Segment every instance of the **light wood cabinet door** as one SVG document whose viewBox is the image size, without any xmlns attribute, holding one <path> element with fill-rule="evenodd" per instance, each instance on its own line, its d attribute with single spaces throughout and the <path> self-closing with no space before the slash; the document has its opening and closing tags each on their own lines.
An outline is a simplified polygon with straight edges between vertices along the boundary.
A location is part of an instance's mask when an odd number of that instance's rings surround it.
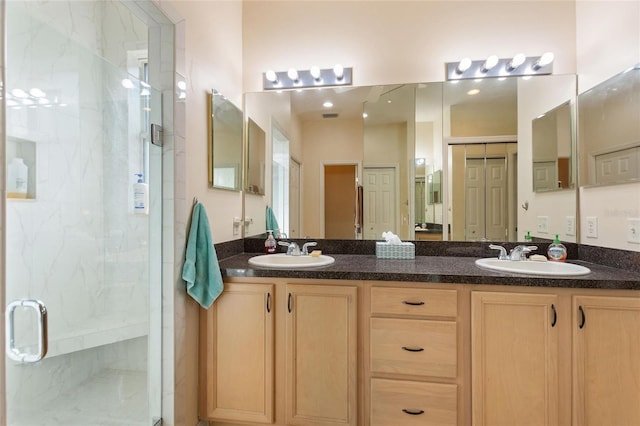
<svg viewBox="0 0 640 426">
<path fill-rule="evenodd" d="M 252 284 L 226 283 L 224 291 L 209 310 L 201 310 L 201 345 L 200 369 L 202 377 L 200 403 L 201 418 L 212 420 L 246 421 L 258 423 L 274 423 L 274 323 L 273 306 L 274 286 L 270 284 Z"/>
<path fill-rule="evenodd" d="M 471 304 L 472 326 L 472 414 L 474 426 L 496 426 L 500 425 L 537 426 L 558 424 L 558 355 L 557 296 L 553 294 L 538 294 L 483 292 L 472 292 Z"/>
<path fill-rule="evenodd" d="M 287 313 L 286 326 L 287 340 L 286 363 L 287 378 L 286 383 L 286 424 L 291 425 L 357 425 L 357 288 L 351 286 L 287 285 Z"/>
<path fill-rule="evenodd" d="M 574 316 L 574 372 L 573 425 L 608 425 L 625 426 L 640 425 L 640 298 L 621 297 L 574 296 L 573 300 Z"/>
</svg>

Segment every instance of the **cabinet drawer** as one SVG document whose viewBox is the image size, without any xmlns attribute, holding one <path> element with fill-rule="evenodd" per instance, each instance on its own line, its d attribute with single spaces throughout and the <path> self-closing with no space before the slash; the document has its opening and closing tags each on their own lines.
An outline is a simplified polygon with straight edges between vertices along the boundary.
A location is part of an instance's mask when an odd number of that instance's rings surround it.
<svg viewBox="0 0 640 426">
<path fill-rule="evenodd" d="M 376 372 L 453 378 L 457 377 L 457 334 L 456 323 L 452 321 L 376 318 L 371 318 L 370 323 L 371 351 L 371 371 Z"/>
<path fill-rule="evenodd" d="M 457 386 L 452 384 L 438 384 L 373 378 L 371 382 L 371 405 L 370 426 L 400 426 L 457 425 Z"/>
<path fill-rule="evenodd" d="M 456 317 L 457 313 L 457 290 L 451 290 L 428 289 L 412 288 L 397 288 L 373 287 L 371 290 L 371 312 L 373 315 L 380 314 L 395 314 L 409 316 L 431 316 Z"/>
</svg>

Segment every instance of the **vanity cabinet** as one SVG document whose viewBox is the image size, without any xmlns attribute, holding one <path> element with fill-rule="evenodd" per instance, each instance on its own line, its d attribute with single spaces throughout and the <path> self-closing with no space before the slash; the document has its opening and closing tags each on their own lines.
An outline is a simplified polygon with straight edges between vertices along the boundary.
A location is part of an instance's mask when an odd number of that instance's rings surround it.
<svg viewBox="0 0 640 426">
<path fill-rule="evenodd" d="M 286 332 L 287 336 L 286 359 L 286 425 L 357 425 L 357 288 L 353 286 L 330 286 L 299 284 L 286 285 L 287 301 Z"/>
<path fill-rule="evenodd" d="M 263 280 L 226 278 L 224 291 L 209 310 L 201 310 L 200 357 L 200 418 L 218 426 L 233 424 L 266 424 L 312 426 L 337 425 L 356 426 L 358 422 L 358 284 L 346 281 L 338 285 L 323 285 L 322 281 L 311 280 L 301 284 L 278 280 L 268 283 Z"/>
<path fill-rule="evenodd" d="M 370 296 L 369 338 L 370 399 L 369 425 L 374 426 L 436 425 L 458 425 L 459 371 L 459 355 L 461 348 L 459 341 L 458 291 L 427 288 L 387 287 L 372 286 Z"/>
<path fill-rule="evenodd" d="M 201 377 L 207 379 L 200 382 L 200 417 L 210 420 L 244 421 L 258 423 L 272 423 L 274 419 L 274 284 L 226 283 L 223 292 L 209 310 L 200 310 L 200 365 Z"/>
<path fill-rule="evenodd" d="M 559 395 L 558 372 L 558 296 L 554 294 L 539 294 L 473 291 L 471 296 L 472 374 L 472 413 L 474 425 L 557 425 L 559 420 L 558 401 Z"/>
<path fill-rule="evenodd" d="M 573 325 L 574 329 L 573 350 L 574 364 L 573 425 L 640 425 L 640 332 L 640 298 L 592 296 L 574 296 L 573 301 Z"/>
</svg>

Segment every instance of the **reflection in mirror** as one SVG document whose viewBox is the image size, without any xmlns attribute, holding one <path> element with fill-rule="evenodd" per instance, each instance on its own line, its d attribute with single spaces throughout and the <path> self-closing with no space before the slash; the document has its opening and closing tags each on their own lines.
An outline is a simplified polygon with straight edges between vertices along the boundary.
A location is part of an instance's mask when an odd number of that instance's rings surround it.
<svg viewBox="0 0 640 426">
<path fill-rule="evenodd" d="M 517 108 L 517 78 L 502 79 L 485 79 L 481 81 L 469 80 L 445 83 L 443 96 L 446 114 L 445 128 L 449 162 L 449 219 L 452 240 L 483 241 L 514 241 L 517 236 L 517 136 L 518 131 Z"/>
<path fill-rule="evenodd" d="M 572 104 L 568 101 L 543 114 L 532 121 L 532 157 L 533 179 L 533 192 L 539 192 L 573 188 L 574 182 L 571 154 L 574 143 L 572 124 Z"/>
<path fill-rule="evenodd" d="M 362 87 L 347 87 L 245 94 L 245 112 L 248 117 L 260 117 L 260 123 L 277 123 L 290 142 L 290 154 L 300 161 L 301 198 L 299 236 L 313 238 L 329 238 L 329 213 L 343 209 L 341 238 L 381 239 L 381 232 L 391 230 L 403 239 L 450 239 L 459 240 L 488 238 L 485 231 L 472 237 L 467 235 L 464 224 L 467 206 L 476 202 L 465 203 L 464 168 L 454 172 L 462 175 L 452 183 L 453 146 L 480 143 L 482 155 L 473 154 L 473 147 L 456 148 L 456 155 L 461 155 L 462 164 L 480 159 L 483 163 L 501 160 L 505 164 L 508 181 L 502 200 L 505 204 L 501 219 L 507 228 L 490 236 L 493 241 L 515 241 L 518 237 L 518 221 L 526 214 L 517 207 L 530 196 L 532 186 L 529 181 L 531 161 L 531 122 L 536 116 L 571 97 L 557 87 L 571 86 L 575 95 L 575 76 L 535 77 L 524 84 L 536 82 L 534 90 L 530 90 L 520 99 L 520 83 L 516 78 L 459 81 Z M 328 189 L 330 171 L 340 168 L 348 172 L 348 182 L 339 187 L 348 189 L 349 201 L 334 203 L 330 197 L 339 193 Z M 564 220 L 565 216 L 575 216 L 575 197 L 570 211 L 562 211 L 561 217 L 554 218 L 555 211 L 546 207 L 545 200 L 531 200 L 532 209 L 545 209 L 535 214 L 548 215 L 550 222 Z M 527 164 L 526 192 L 518 203 L 517 163 Z M 526 149 L 519 149 L 521 132 L 528 133 Z M 374 216 L 386 214 L 385 220 L 374 224 Z M 534 113 L 521 119 L 520 110 Z M 453 193 L 462 198 L 452 206 Z M 322 106 L 327 100 L 334 105 L 329 108 Z M 359 188 L 363 189 L 363 197 L 357 197 Z M 362 212 L 362 233 L 358 231 Z M 387 200 L 382 204 L 373 200 Z"/>
<path fill-rule="evenodd" d="M 209 187 L 238 191 L 242 188 L 240 178 L 241 174 L 242 150 L 243 142 L 242 136 L 243 124 L 243 113 L 225 97 L 215 90 L 208 95 L 209 123 L 209 154 L 208 158 L 209 170 Z"/>
<path fill-rule="evenodd" d="M 607 80 L 588 91 L 578 96 L 578 109 L 579 141 L 581 156 L 581 186 L 603 185 L 640 180 L 640 64 Z"/>
<path fill-rule="evenodd" d="M 265 167 L 266 145 L 266 138 L 265 131 L 251 119 L 248 119 L 247 144 L 247 159 L 246 182 L 245 191 L 251 194 L 264 195 L 265 191 Z"/>
</svg>

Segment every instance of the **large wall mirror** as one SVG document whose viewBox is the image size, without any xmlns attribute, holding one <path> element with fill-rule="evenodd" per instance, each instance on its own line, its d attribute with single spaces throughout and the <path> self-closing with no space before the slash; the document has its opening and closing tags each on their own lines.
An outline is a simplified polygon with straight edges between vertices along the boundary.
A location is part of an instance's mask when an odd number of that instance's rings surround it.
<svg viewBox="0 0 640 426">
<path fill-rule="evenodd" d="M 581 185 L 587 186 L 606 185 L 640 180 L 640 63 L 633 67 L 605 81 L 586 92 L 580 94 L 578 98 L 578 111 L 579 141 L 581 156 Z"/>
<path fill-rule="evenodd" d="M 214 89 L 208 96 L 209 122 L 208 121 L 210 138 L 209 143 L 208 167 L 209 186 L 215 188 L 237 191 L 241 191 L 243 132 L 243 113 L 225 97 Z"/>
<path fill-rule="evenodd" d="M 525 235 L 518 230 L 519 220 L 525 212 L 518 206 L 532 193 L 531 184 L 520 190 L 519 169 L 528 174 L 533 160 L 531 147 L 532 119 L 562 103 L 551 95 L 557 92 L 556 80 L 560 79 L 575 91 L 575 76 L 546 76 L 530 78 L 538 86 L 521 96 L 522 78 L 486 79 L 482 81 L 434 82 L 363 87 L 345 87 L 283 92 L 277 95 L 269 92 L 247 93 L 245 99 L 245 113 L 271 117 L 280 124 L 290 137 L 291 150 L 301 162 L 300 215 L 301 238 L 381 239 L 381 232 L 391 230 L 404 240 L 427 239 L 514 241 Z M 498 215 L 501 220 L 500 229 L 488 234 L 484 225 L 471 234 L 468 223 L 479 218 L 480 210 L 483 224 L 491 224 Z M 338 223 L 331 223 L 330 211 L 345 210 Z M 479 196 L 501 192 L 502 198 Z M 475 173 L 482 181 L 470 182 Z M 555 212 L 550 209 L 544 213 L 551 218 Z M 575 213 L 575 197 L 566 204 L 572 205 Z M 339 203 L 331 201 L 344 192 Z M 501 210 L 486 210 L 499 204 Z M 497 186 L 501 172 L 503 181 Z M 527 116 L 521 117 L 521 108 Z"/>
<path fill-rule="evenodd" d="M 551 191 L 574 188 L 574 168 L 572 164 L 574 141 L 573 118 L 573 103 L 567 101 L 537 117 L 532 122 L 532 149 L 533 189 L 536 192 Z"/>
</svg>

